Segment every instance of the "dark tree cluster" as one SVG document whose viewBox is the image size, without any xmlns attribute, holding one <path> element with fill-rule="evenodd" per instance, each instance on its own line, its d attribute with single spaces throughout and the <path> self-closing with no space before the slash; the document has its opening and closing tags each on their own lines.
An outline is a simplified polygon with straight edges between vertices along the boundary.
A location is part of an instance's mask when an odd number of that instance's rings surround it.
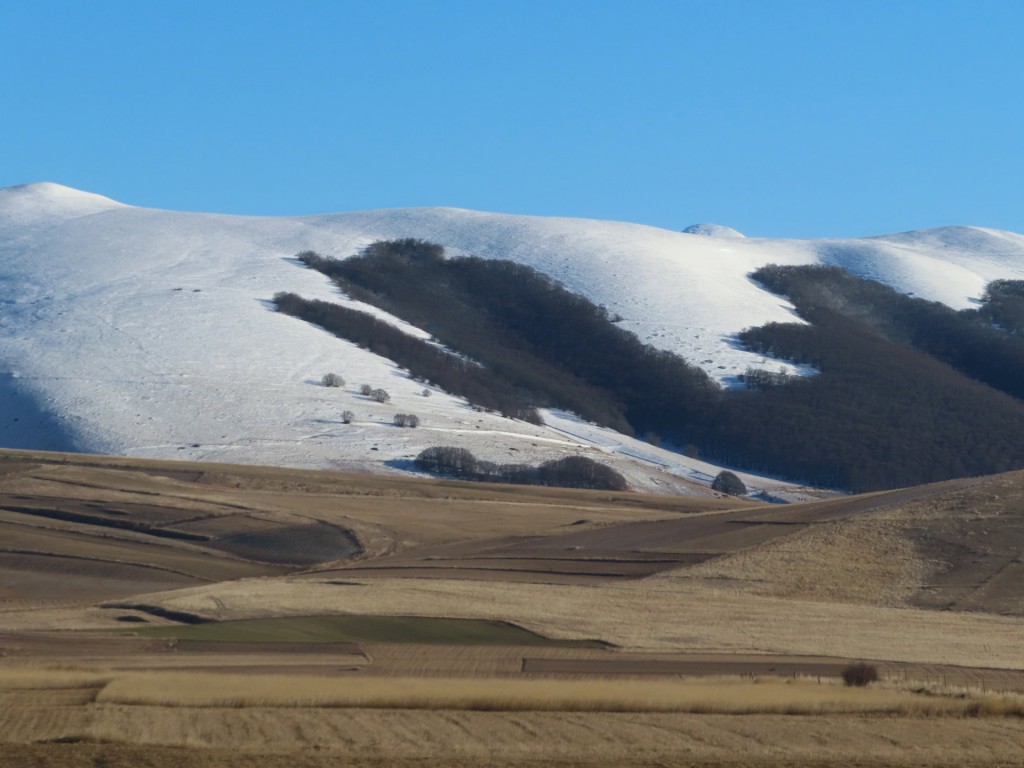
<svg viewBox="0 0 1024 768">
<path fill-rule="evenodd" d="M 699 426 L 721 398 L 721 391 L 700 368 L 690 365 L 679 356 L 641 343 L 635 335 L 615 325 L 607 310 L 572 292 L 530 267 L 510 261 L 444 257 L 442 247 L 414 240 L 375 243 L 358 255 L 344 260 L 328 259 L 306 252 L 297 259 L 331 277 L 348 295 L 380 307 L 428 331 L 443 344 L 477 361 L 528 395 L 535 404 L 568 409 L 594 422 L 628 433 L 656 433 L 677 438 Z"/>
<path fill-rule="evenodd" d="M 520 392 L 489 370 L 438 348 L 368 314 L 320 300 L 308 300 L 292 293 L 279 293 L 274 298 L 277 310 L 317 325 L 376 354 L 394 361 L 418 377 L 432 382 L 485 408 L 534 423 L 541 423 L 535 409 L 524 404 Z M 391 398 L 386 391 L 363 384 L 360 391 L 381 403 Z"/>
<path fill-rule="evenodd" d="M 744 483 L 735 473 L 726 470 L 722 470 L 715 478 L 711 486 L 712 490 L 735 496 L 741 496 L 747 494 L 747 489 Z"/>
<path fill-rule="evenodd" d="M 815 366 L 821 373 L 811 377 L 793 377 L 789 384 L 760 391 L 731 392 L 701 450 L 727 464 L 826 486 L 861 491 L 912 485 L 960 476 L 979 475 L 1024 467 L 1024 403 L 971 379 L 929 355 L 881 336 L 876 331 L 828 309 L 818 308 L 806 314 L 810 325 L 773 323 L 741 333 L 740 340 L 753 351 Z"/>
<path fill-rule="evenodd" d="M 790 382 L 790 376 L 784 368 L 774 372 L 764 369 L 749 367 L 739 377 L 740 381 L 749 389 L 758 390 L 762 390 L 777 386 L 782 386 Z"/>
<path fill-rule="evenodd" d="M 401 427 L 415 428 L 419 426 L 420 420 L 418 416 L 414 414 L 408 414 L 398 413 L 393 418 L 393 422 L 396 426 Z"/>
<path fill-rule="evenodd" d="M 996 280 L 989 284 L 985 293 L 982 306 L 978 311 L 980 315 L 984 317 L 999 327 L 1019 337 L 1024 337 L 1024 280 Z"/>
<path fill-rule="evenodd" d="M 892 341 L 908 345 L 943 361 L 962 373 L 1018 398 L 1024 398 L 1024 336 L 1006 332 L 1015 328 L 1024 331 L 1024 281 L 996 281 L 989 285 L 980 310 L 956 311 L 943 304 L 906 296 L 881 283 L 859 278 L 837 267 L 823 266 L 790 267 L 770 265 L 755 272 L 753 277 L 774 292 L 784 295 L 792 301 L 801 316 L 809 320 L 821 309 L 829 309 L 883 335 Z M 992 326 L 994 322 L 1008 330 Z"/>
<path fill-rule="evenodd" d="M 843 670 L 841 674 L 843 681 L 846 686 L 864 687 L 879 679 L 879 674 L 877 668 L 873 665 L 862 662 L 848 664 Z"/>
<path fill-rule="evenodd" d="M 768 288 L 790 297 L 807 324 L 772 324 L 742 332 L 740 341 L 755 352 L 816 367 L 820 374 L 805 378 L 751 368 L 744 374 L 745 390 L 722 392 L 705 374 L 676 355 L 652 348 L 613 324 L 606 311 L 528 267 L 511 262 L 445 257 L 442 247 L 416 240 L 377 243 L 343 262 L 303 253 L 299 260 L 331 276 L 350 295 L 380 307 L 424 329 L 458 355 L 450 354 L 362 313 L 289 295 L 278 296 L 278 307 L 365 346 L 481 406 L 522 417 L 536 406 L 558 406 L 623 432 L 654 435 L 720 463 L 823 486 L 865 491 L 1024 468 L 1024 339 L 1010 332 L 1024 284 L 1006 281 L 993 282 L 979 311 L 961 312 L 901 294 L 829 267 L 765 267 L 753 276 Z M 473 469 L 442 473 L 512 482 L 547 482 L 553 469 L 508 465 L 497 467 L 473 460 Z"/>
<path fill-rule="evenodd" d="M 446 475 L 468 480 L 517 484 L 622 491 L 629 488 L 622 474 L 605 465 L 585 457 L 573 456 L 545 462 L 538 466 L 519 464 L 498 464 L 479 460 L 467 449 L 450 446 L 434 446 L 424 450 L 414 459 L 418 468 L 428 473 Z"/>
<path fill-rule="evenodd" d="M 415 462 L 418 468 L 427 473 L 452 475 L 458 477 L 469 477 L 477 472 L 478 462 L 475 456 L 468 449 L 451 446 L 434 446 L 423 450 L 416 458 Z"/>
</svg>

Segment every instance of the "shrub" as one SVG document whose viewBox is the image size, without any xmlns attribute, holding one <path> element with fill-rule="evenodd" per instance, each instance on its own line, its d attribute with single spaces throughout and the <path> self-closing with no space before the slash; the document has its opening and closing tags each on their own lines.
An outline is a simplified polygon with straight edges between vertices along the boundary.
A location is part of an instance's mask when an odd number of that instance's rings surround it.
<svg viewBox="0 0 1024 768">
<path fill-rule="evenodd" d="M 362 384 L 359 390 L 361 395 L 369 396 L 373 391 L 373 387 L 368 384 Z"/>
<path fill-rule="evenodd" d="M 346 383 L 343 377 L 335 373 L 328 373 L 323 376 L 322 381 L 323 386 L 332 388 L 343 387 Z"/>
<path fill-rule="evenodd" d="M 471 475 L 476 472 L 478 463 L 474 455 L 467 449 L 450 446 L 434 446 L 424 450 L 416 457 L 415 462 L 418 468 L 424 471 L 440 474 L 453 474 L 457 476 Z"/>
<path fill-rule="evenodd" d="M 735 474 L 726 470 L 722 470 L 716 477 L 712 483 L 711 488 L 716 491 L 730 495 L 739 496 L 747 494 L 747 488 L 740 478 Z"/>
<path fill-rule="evenodd" d="M 432 393 L 430 389 L 424 388 L 422 391 L 422 396 L 425 397 L 430 397 Z"/>
<path fill-rule="evenodd" d="M 395 415 L 393 420 L 395 425 L 399 427 L 403 427 L 416 428 L 420 422 L 419 417 L 413 414 L 404 414 L 400 413 Z"/>
<path fill-rule="evenodd" d="M 371 391 L 368 395 L 379 403 L 384 403 L 390 401 L 390 396 L 388 392 L 382 389 L 377 388 Z"/>
<path fill-rule="evenodd" d="M 842 677 L 845 685 L 862 687 L 878 680 L 879 678 L 878 672 L 876 667 L 866 663 L 861 662 L 857 663 L 852 663 L 845 667 L 842 673 Z"/>
<path fill-rule="evenodd" d="M 343 423 L 347 424 L 351 423 L 355 416 L 353 412 L 349 410 L 342 411 L 341 418 Z"/>
<path fill-rule="evenodd" d="M 495 482 L 609 490 L 624 490 L 628 488 L 625 478 L 615 470 L 585 457 L 574 456 L 546 462 L 538 467 L 520 464 L 500 464 L 478 460 L 469 450 L 447 446 L 434 446 L 421 452 L 415 459 L 418 468 L 427 472 L 453 475 L 459 478 Z"/>
<path fill-rule="evenodd" d="M 629 487 L 624 477 L 614 469 L 586 457 L 578 456 L 572 456 L 561 459 L 545 462 L 539 469 L 541 484 L 559 487 L 598 489 L 607 490 L 625 490 Z"/>
</svg>

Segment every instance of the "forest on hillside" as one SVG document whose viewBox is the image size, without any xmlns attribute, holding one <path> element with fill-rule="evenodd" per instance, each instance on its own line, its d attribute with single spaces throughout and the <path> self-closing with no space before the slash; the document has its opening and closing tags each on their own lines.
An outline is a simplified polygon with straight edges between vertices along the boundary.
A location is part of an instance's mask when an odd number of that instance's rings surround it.
<svg viewBox="0 0 1024 768">
<path fill-rule="evenodd" d="M 789 377 L 766 371 L 747 371 L 748 389 L 723 391 L 702 370 L 674 354 L 643 344 L 604 310 L 532 268 L 512 262 L 471 257 L 447 258 L 441 245 L 410 239 L 375 243 L 348 259 L 331 259 L 307 251 L 296 258 L 330 277 L 347 295 L 383 309 L 429 332 L 449 352 L 415 339 L 430 351 L 416 357 L 397 350 L 412 338 L 396 329 L 354 330 L 367 322 L 343 314 L 370 315 L 291 295 L 277 296 L 278 309 L 316 323 L 397 362 L 412 373 L 487 408 L 522 418 L 543 405 L 565 409 L 613 429 L 699 450 L 701 457 L 731 466 L 852 491 L 868 491 L 1024 467 L 1024 337 L 1020 332 L 1024 292 L 1014 280 L 992 283 L 979 309 L 965 313 L 907 296 L 832 267 L 766 267 L 751 276 L 769 289 L 788 297 L 808 324 L 773 324 L 743 331 L 739 339 L 753 352 L 812 365 L 820 372 L 813 377 Z"/>
<path fill-rule="evenodd" d="M 957 311 L 943 304 L 906 296 L 881 283 L 859 278 L 837 267 L 825 266 L 785 267 L 770 265 L 756 271 L 751 277 L 773 292 L 787 297 L 795 306 L 799 315 L 815 325 L 823 310 L 829 310 L 866 328 L 873 329 L 889 340 L 906 345 L 930 355 L 968 376 L 1020 399 L 1024 394 L 1024 281 L 996 281 L 989 285 L 979 309 Z"/>
<path fill-rule="evenodd" d="M 514 385 L 531 404 L 562 407 L 594 422 L 625 432 L 644 434 L 651 431 L 679 434 L 697 428 L 697 422 L 720 400 L 720 390 L 704 371 L 673 354 L 642 343 L 634 334 L 617 326 L 607 311 L 532 268 L 515 262 L 471 257 L 445 258 L 442 247 L 416 240 L 377 242 L 355 257 L 343 260 L 326 259 L 311 253 L 298 254 L 299 261 L 330 276 L 347 294 L 387 311 L 424 330 L 447 347 L 475 361 Z M 686 393 L 687 407 L 679 407 L 680 390 Z"/>
</svg>

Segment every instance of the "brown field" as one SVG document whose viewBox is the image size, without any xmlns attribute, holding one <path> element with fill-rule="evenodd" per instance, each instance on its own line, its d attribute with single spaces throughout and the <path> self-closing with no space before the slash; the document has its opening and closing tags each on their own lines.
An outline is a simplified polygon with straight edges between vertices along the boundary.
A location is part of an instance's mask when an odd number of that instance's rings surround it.
<svg viewBox="0 0 1024 768">
<path fill-rule="evenodd" d="M 3 766 L 370 766 L 850 765 L 1024 765 L 1024 570 L 1024 476 L 1020 473 L 784 507 L 762 507 L 727 498 L 676 498 L 287 470 L 4 451 L 0 458 L 0 760 Z M 835 682 L 850 659 L 872 660 L 884 681 L 865 690 L 846 689 Z"/>
</svg>

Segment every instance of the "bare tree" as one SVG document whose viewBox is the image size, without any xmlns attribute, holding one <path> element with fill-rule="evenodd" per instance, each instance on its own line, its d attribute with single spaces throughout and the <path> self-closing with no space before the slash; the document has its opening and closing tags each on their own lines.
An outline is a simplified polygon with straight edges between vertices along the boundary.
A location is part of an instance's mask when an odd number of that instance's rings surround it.
<svg viewBox="0 0 1024 768">
<path fill-rule="evenodd" d="M 328 373 L 323 376 L 322 381 L 323 386 L 333 388 L 343 387 L 346 383 L 344 378 L 335 373 Z"/>
<path fill-rule="evenodd" d="M 391 400 L 390 395 L 387 391 L 379 388 L 375 389 L 368 393 L 373 399 L 380 403 L 385 403 Z"/>
<path fill-rule="evenodd" d="M 352 422 L 355 417 L 354 413 L 350 410 L 346 410 L 342 412 L 341 417 L 343 423 L 348 424 Z"/>
</svg>

